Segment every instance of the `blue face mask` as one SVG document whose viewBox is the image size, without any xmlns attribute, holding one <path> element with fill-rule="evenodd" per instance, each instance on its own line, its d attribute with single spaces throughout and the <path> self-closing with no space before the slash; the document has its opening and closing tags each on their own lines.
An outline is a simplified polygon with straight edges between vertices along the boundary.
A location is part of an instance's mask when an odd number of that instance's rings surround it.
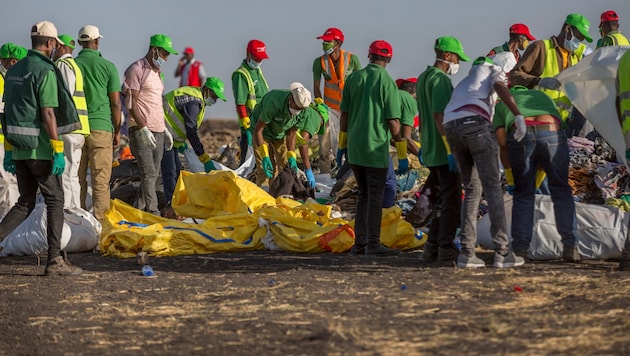
<svg viewBox="0 0 630 356">
<path fill-rule="evenodd" d="M 155 53 L 156 57 L 152 58 L 152 61 L 154 65 L 158 68 L 161 68 L 167 61 L 164 59 L 159 55 L 159 51 L 156 49 Z"/>
<path fill-rule="evenodd" d="M 261 64 L 261 62 L 257 62 L 251 58 L 247 60 L 248 67 L 249 66 L 253 69 L 259 69 Z"/>
</svg>

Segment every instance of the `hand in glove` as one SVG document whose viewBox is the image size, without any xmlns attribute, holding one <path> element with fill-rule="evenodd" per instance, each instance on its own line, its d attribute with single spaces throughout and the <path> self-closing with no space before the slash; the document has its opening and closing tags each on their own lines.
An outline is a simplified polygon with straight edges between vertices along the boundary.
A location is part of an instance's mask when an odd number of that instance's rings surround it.
<svg viewBox="0 0 630 356">
<path fill-rule="evenodd" d="M 340 130 L 338 137 L 338 148 L 336 156 L 337 165 L 338 169 L 342 167 L 343 163 L 344 156 L 345 156 L 347 160 L 347 132 L 341 131 Z"/>
<path fill-rule="evenodd" d="M 203 153 L 202 155 L 198 156 L 199 160 L 204 164 L 204 169 L 206 173 L 216 169 L 216 168 L 213 162 L 210 157 L 207 153 Z"/>
<path fill-rule="evenodd" d="M 53 165 L 51 171 L 53 175 L 62 176 L 65 168 L 64 142 L 60 140 L 55 140 L 51 139 L 50 141 L 53 151 Z"/>
<path fill-rule="evenodd" d="M 155 137 L 151 131 L 149 130 L 147 126 L 143 126 L 140 130 L 141 137 L 145 145 L 147 145 L 151 147 L 152 148 L 156 148 L 157 144 L 156 145 L 157 142 Z"/>
<path fill-rule="evenodd" d="M 298 168 L 296 158 L 296 153 L 293 151 L 288 151 L 288 166 L 296 171 L 297 171 Z"/>
<path fill-rule="evenodd" d="M 248 131 L 251 126 L 251 121 L 249 117 L 247 115 L 246 117 L 240 118 L 238 120 L 239 126 Z"/>
<path fill-rule="evenodd" d="M 262 167 L 266 176 L 269 178 L 273 178 L 273 170 L 274 172 L 273 166 L 269 157 L 268 149 L 268 145 L 266 144 L 261 144 L 257 149 L 260 154 L 262 158 Z"/>
<path fill-rule="evenodd" d="M 526 134 L 527 129 L 525 121 L 523 116 L 521 115 L 516 115 L 514 125 L 516 129 L 513 136 L 516 141 L 518 142 L 522 141 Z"/>
<path fill-rule="evenodd" d="M 165 129 L 164 134 L 164 147 L 166 151 L 171 151 L 173 147 L 173 139 L 172 135 L 168 129 Z"/>
<path fill-rule="evenodd" d="M 507 192 L 511 195 L 515 194 L 514 193 L 515 188 L 513 175 L 512 170 L 511 168 L 506 168 L 504 172 L 506 179 L 506 183 L 507 187 L 506 188 Z"/>
<path fill-rule="evenodd" d="M 446 150 L 448 163 L 449 171 L 453 173 L 458 173 L 458 169 L 454 156 L 452 155 L 450 146 L 446 138 L 446 136 L 442 136 L 442 139 Z"/>
<path fill-rule="evenodd" d="M 5 153 L 3 163 L 3 167 L 6 172 L 13 174 L 15 174 L 16 170 L 15 162 L 13 161 L 12 156 L 12 146 L 6 141 L 5 141 L 4 145 L 5 151 Z"/>
<path fill-rule="evenodd" d="M 179 153 L 183 153 L 182 154 L 187 150 L 189 146 L 188 146 L 187 142 L 184 141 L 181 146 L 178 147 L 178 148 Z"/>
<path fill-rule="evenodd" d="M 316 182 L 311 168 L 309 168 L 305 170 L 305 173 L 309 184 L 311 188 L 315 188 L 316 186 Z"/>
<path fill-rule="evenodd" d="M 561 84 L 556 78 L 550 77 L 545 77 L 547 78 L 543 78 L 539 81 L 538 86 L 541 88 L 554 90 L 558 90 L 560 88 Z"/>
<path fill-rule="evenodd" d="M 397 174 L 402 174 L 406 173 L 408 169 L 407 146 L 407 142 L 408 141 L 405 140 L 401 141 L 396 141 L 395 144 L 397 150 L 398 164 L 398 169 Z"/>
</svg>

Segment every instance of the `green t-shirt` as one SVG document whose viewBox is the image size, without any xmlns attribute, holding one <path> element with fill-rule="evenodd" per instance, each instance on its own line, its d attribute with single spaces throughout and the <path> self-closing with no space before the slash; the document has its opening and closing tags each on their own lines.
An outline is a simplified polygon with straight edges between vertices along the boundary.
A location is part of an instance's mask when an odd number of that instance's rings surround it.
<svg viewBox="0 0 630 356">
<path fill-rule="evenodd" d="M 348 162 L 355 165 L 378 168 L 387 168 L 389 164 L 389 148 L 390 134 L 387 120 L 401 118 L 401 102 L 397 86 L 385 68 L 375 64 L 370 63 L 365 68 L 358 71 L 349 76 L 343 90 L 340 109 L 348 115 L 347 125 L 348 141 Z"/>
<path fill-rule="evenodd" d="M 25 150 L 14 147 L 13 149 L 12 158 L 15 160 L 28 160 L 32 159 L 45 160 L 51 160 L 53 156 L 53 152 L 50 142 L 50 138 L 43 124 L 41 126 L 36 149 L 30 150 Z M 49 108 L 56 108 L 59 106 L 58 97 L 58 92 L 56 74 L 54 70 L 50 70 L 46 75 L 37 91 L 37 98 L 40 108 L 48 107 Z"/>
<path fill-rule="evenodd" d="M 450 77 L 443 71 L 433 66 L 428 66 L 426 70 L 419 76 L 416 87 L 416 99 L 418 111 L 420 115 L 422 131 L 421 134 L 421 140 L 422 144 L 421 151 L 424 162 L 428 167 L 434 167 L 448 164 L 446 151 L 433 117 L 433 113 L 443 113 L 451 97 L 453 89 L 452 83 Z"/>
<path fill-rule="evenodd" d="M 525 117 L 529 117 L 543 115 L 552 115 L 562 123 L 563 127 L 566 125 L 558 112 L 554 103 L 551 98 L 543 92 L 538 90 L 524 90 L 512 92 L 512 95 L 521 113 Z M 514 121 L 514 116 L 505 103 L 500 102 L 496 105 L 493 120 L 493 128 L 496 129 L 504 126 L 508 132 Z"/>
<path fill-rule="evenodd" d="M 305 109 L 299 114 L 299 120 L 296 124 L 295 127 L 299 130 L 308 132 L 312 138 L 319 131 L 322 120 L 318 110 L 310 106 Z"/>
<path fill-rule="evenodd" d="M 324 80 L 330 80 L 330 75 L 327 73 L 325 73 L 321 63 L 321 55 L 314 60 L 312 68 L 313 76 L 313 80 L 321 80 L 322 76 L 324 77 Z M 359 59 L 355 54 L 351 53 L 350 56 L 350 61 L 349 65 L 345 63 L 345 78 L 347 79 L 350 74 L 357 71 L 361 69 L 361 65 Z"/>
<path fill-rule="evenodd" d="M 399 90 L 401 101 L 401 113 L 400 124 L 403 125 L 409 126 L 413 128 L 414 126 L 414 121 L 417 111 L 417 104 L 415 98 L 408 92 L 404 90 Z"/>
<path fill-rule="evenodd" d="M 88 117 L 90 125 L 90 130 L 96 130 L 113 132 L 112 114 L 110 105 L 109 94 L 120 92 L 121 86 L 118 71 L 115 65 L 102 57 L 99 51 L 90 49 L 83 49 L 79 53 L 75 60 L 82 72 L 84 81 L 84 88 L 88 109 Z"/>
<path fill-rule="evenodd" d="M 288 130 L 296 126 L 302 114 L 293 116 L 289 113 L 289 97 L 292 93 L 288 90 L 280 89 L 270 91 L 264 95 L 251 114 L 252 128 L 254 128 L 259 120 L 266 124 L 263 133 L 264 140 L 279 140 L 284 139 Z"/>
<path fill-rule="evenodd" d="M 232 72 L 232 87 L 234 99 L 236 105 L 245 105 L 248 97 L 249 91 L 247 79 L 244 75 L 236 71 Z M 257 103 L 261 102 L 263 96 L 269 92 L 269 88 L 266 86 L 265 81 L 261 78 L 257 69 L 251 69 L 243 60 L 242 66 L 247 69 L 254 85 Z M 249 112 L 250 116 L 251 112 Z"/>
</svg>

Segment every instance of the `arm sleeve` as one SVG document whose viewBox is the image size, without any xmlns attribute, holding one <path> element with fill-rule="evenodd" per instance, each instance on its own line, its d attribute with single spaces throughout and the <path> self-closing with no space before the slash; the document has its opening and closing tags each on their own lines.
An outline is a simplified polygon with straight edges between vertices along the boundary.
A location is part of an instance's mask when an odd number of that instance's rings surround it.
<svg viewBox="0 0 630 356">
<path fill-rule="evenodd" d="M 245 77 L 240 73 L 236 71 L 232 74 L 232 87 L 234 99 L 236 105 L 245 105 L 247 100 L 248 92 L 247 79 L 246 81 Z"/>
<path fill-rule="evenodd" d="M 433 92 L 432 92 L 430 100 L 432 101 L 433 114 L 438 113 L 443 113 L 451 97 L 453 89 L 452 85 L 450 81 L 447 77 L 441 76 L 437 78 L 438 82 L 434 85 L 432 87 Z"/>
<path fill-rule="evenodd" d="M 201 102 L 195 100 L 186 102 L 181 108 L 177 108 L 180 112 L 184 118 L 185 123 L 186 136 L 192 147 L 194 151 L 198 156 L 204 153 L 204 149 L 202 144 L 198 135 L 197 122 L 197 118 L 201 109 Z"/>
<path fill-rule="evenodd" d="M 118 71 L 116 67 L 113 63 L 110 62 L 110 68 L 109 73 L 110 71 L 110 76 L 108 84 L 108 92 L 111 93 L 120 92 L 121 90 L 121 85 Z"/>
<path fill-rule="evenodd" d="M 142 86 L 142 68 L 138 65 L 134 63 L 127 68 L 125 72 L 125 82 L 130 90 L 140 91 Z M 114 78 L 110 76 L 110 82 L 112 82 Z M 108 85 L 108 89 L 111 90 L 112 86 Z M 116 74 L 116 79 L 118 77 Z"/>
<path fill-rule="evenodd" d="M 539 40 L 529 45 L 522 57 L 510 73 L 509 77 L 511 85 L 522 85 L 531 89 L 538 83 L 538 79 L 543 72 L 545 60 L 545 41 Z"/>
<path fill-rule="evenodd" d="M 203 86 L 206 78 L 207 78 L 206 72 L 204 67 L 203 64 L 200 64 L 199 68 L 199 72 L 198 73 L 201 81 L 201 85 Z"/>
<path fill-rule="evenodd" d="M 356 55 L 352 54 L 351 58 L 351 62 L 350 64 L 352 68 L 353 72 L 355 72 L 361 69 L 361 64 L 359 59 Z"/>
<path fill-rule="evenodd" d="M 43 79 L 40 85 L 38 92 L 39 106 L 44 107 L 55 108 L 59 106 L 58 97 L 57 79 L 55 71 L 51 69 L 46 75 Z"/>
<path fill-rule="evenodd" d="M 313 76 L 313 80 L 320 80 L 322 75 L 321 61 L 321 57 L 318 57 L 314 60 L 312 68 Z"/>
</svg>

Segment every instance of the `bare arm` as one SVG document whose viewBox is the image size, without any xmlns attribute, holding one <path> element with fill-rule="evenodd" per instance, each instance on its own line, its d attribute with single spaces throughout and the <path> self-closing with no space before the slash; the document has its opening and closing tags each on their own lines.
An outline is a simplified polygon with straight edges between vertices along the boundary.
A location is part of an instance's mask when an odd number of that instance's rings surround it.
<svg viewBox="0 0 630 356">
<path fill-rule="evenodd" d="M 320 89 L 321 85 L 321 79 L 316 79 L 318 80 L 314 80 L 313 92 L 315 98 L 322 98 L 322 94 Z"/>
<path fill-rule="evenodd" d="M 177 65 L 174 76 L 177 78 L 177 77 L 181 76 L 184 67 L 186 63 L 186 62 L 184 58 L 180 58 Z"/>
<path fill-rule="evenodd" d="M 445 134 L 443 126 L 444 113 L 433 113 L 433 118 L 437 129 L 440 134 L 440 136 L 444 136 Z"/>
<path fill-rule="evenodd" d="M 401 137 L 407 140 L 407 145 L 408 151 L 417 156 L 419 151 L 418 147 L 414 141 L 411 135 L 412 131 L 412 127 L 407 125 L 402 124 L 404 125 L 401 125 Z"/>
<path fill-rule="evenodd" d="M 511 168 L 508 157 L 506 141 L 506 131 L 505 127 L 500 127 L 496 129 L 495 134 L 499 148 L 500 160 L 505 170 Z"/>
<path fill-rule="evenodd" d="M 260 120 L 258 120 L 256 125 L 254 129 L 254 142 L 256 146 L 257 147 L 263 144 L 264 142 L 263 133 L 264 127 L 265 129 L 266 124 Z"/>
<path fill-rule="evenodd" d="M 394 141 L 399 142 L 405 140 L 405 138 L 401 137 L 400 130 L 401 126 L 398 119 L 389 119 L 388 121 L 387 119 L 388 126 L 394 140 Z"/>
<path fill-rule="evenodd" d="M 54 112 L 54 108 L 50 107 L 41 107 L 40 112 L 42 117 L 43 125 L 50 139 L 55 140 L 59 140 L 57 128 L 57 124 L 56 117 Z"/>
<path fill-rule="evenodd" d="M 299 146 L 300 155 L 302 159 L 305 169 L 310 169 L 311 167 L 309 155 L 309 151 L 308 153 L 309 148 L 308 143 L 303 145 Z M 305 131 L 301 131 L 301 135 L 306 142 L 308 142 L 311 138 L 310 134 Z"/>
<path fill-rule="evenodd" d="M 113 144 L 115 148 L 119 145 L 120 137 L 120 132 L 122 120 L 121 117 L 122 108 L 122 104 L 120 98 L 120 92 L 110 92 L 109 95 L 110 104 L 110 108 L 112 113 L 112 121 L 114 129 L 114 133 Z"/>
<path fill-rule="evenodd" d="M 347 112 L 341 112 L 340 121 L 340 131 L 342 131 L 347 132 L 347 128 L 348 116 Z"/>
<path fill-rule="evenodd" d="M 296 141 L 296 135 L 297 129 L 295 128 L 290 128 L 287 133 L 285 143 L 286 141 L 287 150 L 290 151 L 295 151 Z"/>
<path fill-rule="evenodd" d="M 146 124 L 146 122 L 145 118 L 144 118 L 139 115 L 138 108 L 138 97 L 139 91 L 135 90 L 130 90 L 131 96 L 131 107 L 129 111 L 132 118 L 133 118 L 137 125 L 139 129 L 143 128 Z"/>
<path fill-rule="evenodd" d="M 519 110 L 515 101 L 506 85 L 501 82 L 496 82 L 493 87 L 499 97 L 502 101 L 510 110 L 515 116 L 521 115 L 520 110 Z"/>
</svg>

